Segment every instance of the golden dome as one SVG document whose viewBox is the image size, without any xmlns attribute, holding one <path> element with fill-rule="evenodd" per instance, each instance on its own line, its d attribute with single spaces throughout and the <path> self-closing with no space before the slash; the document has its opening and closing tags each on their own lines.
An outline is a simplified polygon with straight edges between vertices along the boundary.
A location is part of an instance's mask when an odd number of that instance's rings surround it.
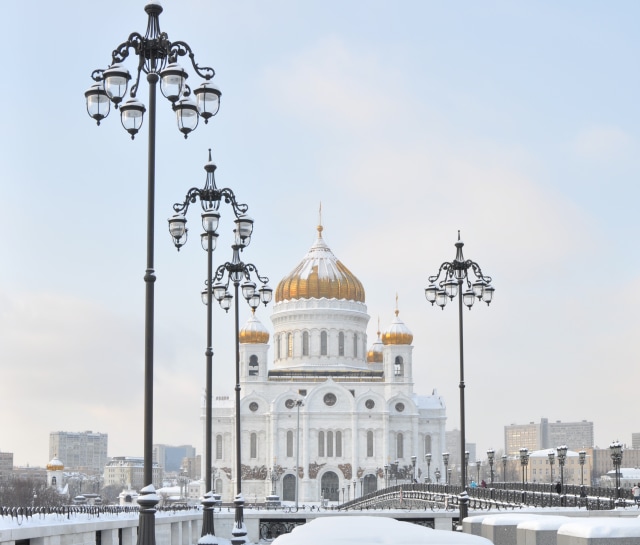
<svg viewBox="0 0 640 545">
<path fill-rule="evenodd" d="M 267 344 L 269 340 L 270 336 L 268 332 L 261 322 L 255 317 L 255 310 L 253 310 L 251 316 L 239 333 L 239 342 L 243 344 Z"/>
<path fill-rule="evenodd" d="M 382 352 L 383 348 L 383 344 L 380 337 L 381 333 L 378 326 L 377 336 L 377 340 L 373 344 L 367 353 L 367 363 L 383 363 L 383 354 Z"/>
<path fill-rule="evenodd" d="M 382 343 L 385 345 L 411 345 L 413 338 L 413 334 L 398 316 L 400 310 L 396 309 L 394 319 L 386 331 L 382 334 Z"/>
<path fill-rule="evenodd" d="M 47 464 L 46 469 L 50 471 L 60 471 L 64 470 L 64 466 L 62 462 L 56 457 L 54 455 L 54 458 Z"/>
<path fill-rule="evenodd" d="M 275 292 L 275 302 L 299 299 L 341 299 L 361 302 L 365 302 L 365 292 L 361 283 L 335 256 L 322 238 L 323 226 L 318 225 L 318 238 L 298 266 L 287 276 L 280 281 Z"/>
</svg>

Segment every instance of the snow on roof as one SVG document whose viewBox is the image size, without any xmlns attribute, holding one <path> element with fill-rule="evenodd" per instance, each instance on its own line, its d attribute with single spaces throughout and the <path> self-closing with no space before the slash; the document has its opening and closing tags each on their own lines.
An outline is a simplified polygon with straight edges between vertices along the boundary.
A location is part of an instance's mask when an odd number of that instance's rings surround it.
<svg viewBox="0 0 640 545">
<path fill-rule="evenodd" d="M 402 522 L 388 517 L 360 516 L 330 516 L 315 519 L 301 526 L 296 527 L 291 533 L 282 535 L 273 541 L 273 545 L 298 545 L 302 542 L 306 545 L 349 545 L 353 544 L 382 545 L 407 545 L 452 544 L 491 545 L 491 541 L 481 537 L 444 530 L 435 530 L 407 522 Z"/>
</svg>

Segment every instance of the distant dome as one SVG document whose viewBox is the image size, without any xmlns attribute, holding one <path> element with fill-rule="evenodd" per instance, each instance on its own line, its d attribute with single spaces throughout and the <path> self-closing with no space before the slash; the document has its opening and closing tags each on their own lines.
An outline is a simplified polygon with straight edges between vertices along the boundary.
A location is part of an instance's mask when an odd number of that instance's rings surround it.
<svg viewBox="0 0 640 545">
<path fill-rule="evenodd" d="M 243 344 L 267 344 L 270 337 L 269 333 L 262 323 L 255 317 L 255 311 L 253 311 L 251 316 L 239 333 L 239 341 Z"/>
<path fill-rule="evenodd" d="M 60 471 L 64 470 L 64 466 L 62 462 L 56 457 L 54 457 L 46 466 L 47 470 L 52 471 Z"/>
<path fill-rule="evenodd" d="M 381 335 L 380 331 L 377 331 L 377 340 L 373 343 L 371 347 L 367 353 L 367 363 L 383 363 L 383 344 L 380 335 Z"/>
<path fill-rule="evenodd" d="M 413 334 L 398 316 L 400 310 L 396 309 L 394 319 L 382 336 L 382 343 L 385 345 L 410 345 L 413 340 Z"/>
<path fill-rule="evenodd" d="M 365 302 L 365 292 L 361 283 L 335 256 L 322 238 L 322 225 L 317 227 L 318 237 L 306 255 L 297 267 L 287 276 L 280 281 L 275 292 L 275 302 L 300 299 L 340 299 L 361 302 Z"/>
</svg>

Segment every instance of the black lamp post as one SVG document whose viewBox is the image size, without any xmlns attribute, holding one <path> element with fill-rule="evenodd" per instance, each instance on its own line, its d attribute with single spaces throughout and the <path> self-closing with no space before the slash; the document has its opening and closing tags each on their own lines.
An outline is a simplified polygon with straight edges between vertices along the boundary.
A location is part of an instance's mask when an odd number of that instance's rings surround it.
<svg viewBox="0 0 640 545">
<path fill-rule="evenodd" d="M 171 103 L 176 114 L 179 130 L 186 136 L 196 128 L 200 117 L 206 121 L 217 113 L 221 94 L 209 81 L 216 74 L 212 68 L 199 66 L 189 45 L 182 41 L 171 42 L 166 33 L 160 31 L 159 17 L 163 10 L 158 2 L 150 2 L 144 7 L 148 17 L 146 35 L 134 32 L 112 52 L 111 62 L 108 68 L 94 70 L 91 76 L 96 83 L 85 92 L 87 112 L 98 124 L 108 116 L 111 104 L 120 109 L 122 125 L 133 139 L 141 127 L 146 107 L 136 100 L 141 75 L 145 73 L 149 88 L 149 129 L 148 152 L 147 225 L 145 288 L 145 339 L 144 446 L 143 481 L 145 485 L 138 499 L 140 506 L 140 521 L 137 542 L 143 545 L 153 545 L 155 541 L 155 506 L 159 500 L 153 487 L 153 458 L 152 454 L 153 436 L 153 347 L 154 325 L 154 285 L 155 281 L 154 260 L 156 100 L 158 81 L 162 93 Z M 185 82 L 188 76 L 187 72 L 177 64 L 177 58 L 189 56 L 194 71 L 206 81 L 194 91 L 198 103 L 190 99 L 191 91 Z M 132 51 L 137 57 L 135 82 L 129 90 L 130 73 L 122 64 Z M 123 102 L 128 90 L 130 98 Z"/>
<path fill-rule="evenodd" d="M 551 449 L 548 453 L 548 459 L 550 467 L 550 482 L 553 483 L 553 468 L 555 461 L 555 452 Z"/>
<path fill-rule="evenodd" d="M 442 454 L 443 462 L 443 463 L 445 467 L 445 484 L 449 484 L 449 476 L 450 474 L 448 470 L 449 459 L 450 453 L 446 452 Z"/>
<path fill-rule="evenodd" d="M 476 461 L 477 476 L 476 483 L 479 483 L 480 481 L 480 475 L 481 461 L 479 460 Z"/>
<path fill-rule="evenodd" d="M 398 482 L 399 464 L 399 460 L 396 460 L 392 465 L 394 476 L 395 474 L 395 484 L 397 487 Z"/>
<path fill-rule="evenodd" d="M 465 470 L 463 475 L 461 475 L 461 483 L 464 488 L 466 488 L 469 472 L 468 467 L 469 469 L 469 458 L 470 454 L 469 451 L 465 451 L 464 456 L 464 462 Z"/>
<path fill-rule="evenodd" d="M 244 279 L 242 286 L 242 294 L 254 312 L 261 302 L 266 306 L 272 299 L 272 290 L 267 284 L 269 278 L 261 276 L 254 264 L 241 262 L 240 252 L 249 244 L 253 228 L 253 222 L 245 216 L 235 219 L 236 227 L 234 231 L 235 241 L 232 246 L 233 254 L 232 261 L 220 265 L 213 276 L 213 296 L 227 313 L 234 299 L 235 321 L 235 345 L 236 351 L 235 374 L 236 381 L 235 392 L 236 469 L 235 523 L 232 532 L 231 544 L 236 545 L 245 544 L 246 530 L 243 513 L 244 501 L 242 490 L 241 426 L 240 415 L 240 349 L 239 298 L 240 282 Z M 252 273 L 263 285 L 258 290 L 255 283 L 251 280 Z M 230 282 L 234 287 L 234 296 L 228 290 Z"/>
<path fill-rule="evenodd" d="M 618 503 L 621 496 L 621 492 L 620 471 L 623 451 L 622 450 L 622 445 L 619 441 L 615 441 L 610 444 L 610 448 L 611 456 L 615 471 L 616 489 L 616 496 Z"/>
<path fill-rule="evenodd" d="M 585 485 L 584 484 L 584 467 L 586 460 L 586 451 L 579 451 L 578 456 L 579 454 L 579 462 L 581 469 L 581 486 Z"/>
<path fill-rule="evenodd" d="M 426 453 L 425 456 L 425 460 L 427 464 L 427 473 L 426 482 L 429 483 L 431 482 L 430 473 L 430 468 L 432 456 L 431 453 Z"/>
<path fill-rule="evenodd" d="M 356 479 L 353 479 L 353 483 L 354 499 L 355 501 L 357 494 L 357 489 L 356 485 L 357 483 Z"/>
<path fill-rule="evenodd" d="M 296 513 L 298 509 L 299 491 L 300 466 L 299 465 L 300 443 L 300 407 L 304 405 L 302 399 L 298 399 L 295 403 L 297 410 L 297 420 L 296 451 L 296 473 L 295 506 Z"/>
<path fill-rule="evenodd" d="M 201 236 L 202 247 L 207 253 L 207 276 L 204 289 L 201 294 L 203 303 L 207 306 L 206 335 L 206 386 L 205 391 L 206 399 L 205 432 L 205 495 L 203 501 L 203 522 L 201 536 L 214 535 L 213 510 L 214 502 L 212 494 L 206 494 L 212 490 L 212 361 L 213 351 L 212 346 L 213 252 L 216 248 L 217 234 L 220 217 L 219 207 L 222 200 L 232 205 L 237 225 L 242 221 L 241 228 L 247 229 L 252 227 L 252 221 L 244 215 L 248 209 L 247 204 L 238 204 L 232 190 L 228 188 L 217 189 L 215 179 L 216 165 L 212 162 L 210 149 L 208 161 L 205 165 L 206 179 L 203 189 L 193 188 L 189 189 L 183 202 L 174 204 L 174 215 L 168 220 L 170 233 L 174 244 L 178 250 L 187 242 L 188 234 L 186 214 L 191 204 L 200 201 L 203 232 Z"/>
<path fill-rule="evenodd" d="M 561 475 L 561 489 L 560 493 L 562 494 L 564 491 L 564 467 L 566 460 L 567 452 L 568 448 L 565 444 L 556 448 L 558 461 L 559 466 Z"/>
<path fill-rule="evenodd" d="M 416 475 L 416 468 L 417 456 L 413 455 L 412 457 L 411 455 L 412 469 L 412 480 L 414 483 L 417 482 Z"/>
<path fill-rule="evenodd" d="M 520 459 L 522 467 L 522 483 L 523 489 L 525 488 L 526 476 L 526 470 L 529 460 L 528 448 L 520 448 Z"/>
<path fill-rule="evenodd" d="M 441 475 L 439 468 L 436 468 L 434 475 L 436 479 L 436 484 L 439 484 Z"/>
<path fill-rule="evenodd" d="M 453 261 L 442 263 L 437 274 L 428 278 L 430 284 L 425 290 L 426 299 L 432 304 L 437 303 L 442 309 L 447 304 L 447 298 L 452 300 L 458 295 L 459 306 L 459 338 L 460 380 L 459 384 L 460 398 L 460 429 L 461 464 L 463 492 L 466 492 L 466 469 L 464 465 L 464 461 L 466 442 L 465 428 L 464 363 L 463 336 L 463 303 L 470 309 L 477 298 L 490 305 L 493 297 L 494 289 L 491 285 L 491 278 L 483 274 L 479 265 L 475 262 L 464 259 L 462 248 L 464 244 L 460 239 L 460 232 L 456 244 L 456 255 Z M 467 502 L 460 501 L 460 523 L 467 516 L 468 512 Z M 469 268 L 473 272 L 476 279 L 472 284 L 469 278 Z M 467 289 L 463 294 L 463 286 L 466 281 Z M 444 279 L 439 281 L 442 274 Z"/>
<path fill-rule="evenodd" d="M 385 484 L 385 488 L 388 488 L 389 486 L 389 471 L 390 467 L 388 463 L 384 465 Z"/>
<path fill-rule="evenodd" d="M 487 449 L 487 455 L 488 461 L 490 468 L 490 482 L 492 486 L 494 482 L 494 474 L 493 467 L 495 456 L 495 452 L 493 449 L 489 449 L 488 451 Z"/>
<path fill-rule="evenodd" d="M 504 455 L 502 455 L 501 460 L 502 458 L 503 472 L 503 480 L 506 484 L 507 479 L 506 478 L 507 458 L 508 460 L 508 458 L 506 454 Z"/>
</svg>

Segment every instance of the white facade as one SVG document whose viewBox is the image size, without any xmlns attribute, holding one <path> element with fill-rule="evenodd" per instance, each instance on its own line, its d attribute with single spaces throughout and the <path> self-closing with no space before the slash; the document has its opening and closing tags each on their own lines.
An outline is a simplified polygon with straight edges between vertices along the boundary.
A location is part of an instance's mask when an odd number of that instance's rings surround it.
<svg viewBox="0 0 640 545">
<path fill-rule="evenodd" d="M 323 240 L 320 225 L 317 240 L 299 265 L 277 286 L 272 317 L 274 328 L 274 360 L 269 364 L 269 334 L 254 315 L 242 329 L 240 350 L 242 455 L 242 491 L 247 501 L 261 501 L 273 491 L 285 501 L 295 500 L 296 464 L 299 478 L 298 502 L 342 501 L 385 487 L 385 466 L 398 462 L 400 478 L 413 478 L 412 456 L 416 458 L 415 476 L 422 482 L 427 476 L 425 453 L 442 453 L 445 449 L 446 408 L 443 400 L 434 390 L 432 395 L 418 395 L 413 391 L 412 364 L 412 334 L 400 319 L 398 309 L 390 325 L 367 352 L 366 330 L 369 319 L 362 284 L 335 257 Z M 213 406 L 213 461 L 216 492 L 222 494 L 222 501 L 231 501 L 236 491 L 234 401 L 230 398 L 217 398 Z M 395 476 L 388 470 L 389 484 L 395 484 Z"/>
</svg>

